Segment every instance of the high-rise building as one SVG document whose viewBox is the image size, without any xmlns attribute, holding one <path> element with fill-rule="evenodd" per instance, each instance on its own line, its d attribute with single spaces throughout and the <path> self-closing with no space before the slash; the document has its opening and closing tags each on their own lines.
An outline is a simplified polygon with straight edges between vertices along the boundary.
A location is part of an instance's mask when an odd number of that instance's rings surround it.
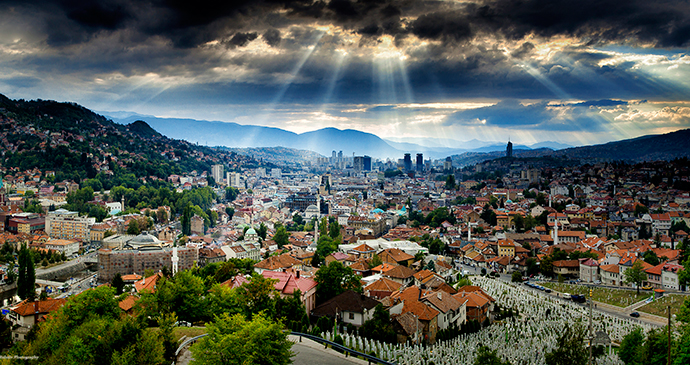
<svg viewBox="0 0 690 365">
<path fill-rule="evenodd" d="M 446 157 L 445 161 L 444 162 L 443 167 L 444 171 L 447 170 L 452 170 L 452 161 L 451 157 Z"/>
<path fill-rule="evenodd" d="M 360 172 L 364 170 L 364 157 L 362 156 L 357 156 L 353 157 L 353 168 L 356 172 Z"/>
<path fill-rule="evenodd" d="M 423 154 L 422 153 L 418 153 L 416 156 L 416 171 L 418 172 L 422 172 L 424 168 Z"/>
<path fill-rule="evenodd" d="M 513 146 L 512 142 L 509 141 L 507 145 L 506 152 L 506 156 L 510 158 L 511 156 L 512 158 L 513 150 Z"/>
<path fill-rule="evenodd" d="M 227 175 L 227 185 L 237 188 L 243 187 L 245 187 L 241 185 L 241 175 L 240 173 L 232 172 L 228 172 Z"/>
<path fill-rule="evenodd" d="M 215 182 L 218 183 L 222 181 L 223 179 L 224 166 L 221 164 L 215 164 L 213 165 L 212 166 L 212 176 Z"/>
<path fill-rule="evenodd" d="M 404 153 L 404 161 L 403 161 L 405 173 L 406 172 L 412 171 L 412 166 L 411 155 L 410 153 L 406 153 L 405 155 Z"/>
<path fill-rule="evenodd" d="M 95 223 L 95 218 L 80 217 L 77 212 L 71 212 L 64 209 L 60 209 L 48 213 L 45 220 L 45 227 L 46 233 L 49 237 L 59 239 L 75 239 L 83 241 L 88 241 L 90 237 L 89 227 Z"/>
<path fill-rule="evenodd" d="M 371 157 L 366 155 L 363 158 L 363 170 L 366 171 L 371 171 L 372 169 Z"/>
<path fill-rule="evenodd" d="M 272 170 L 271 168 L 271 177 L 274 178 L 282 178 L 282 173 L 281 169 L 277 168 L 273 168 Z"/>
</svg>

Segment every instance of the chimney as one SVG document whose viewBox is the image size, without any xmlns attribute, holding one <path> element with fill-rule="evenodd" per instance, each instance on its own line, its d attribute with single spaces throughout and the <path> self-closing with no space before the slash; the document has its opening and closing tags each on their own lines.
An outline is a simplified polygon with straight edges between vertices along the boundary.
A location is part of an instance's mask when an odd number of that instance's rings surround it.
<svg viewBox="0 0 690 365">
<path fill-rule="evenodd" d="M 296 278 L 300 278 L 300 272 L 298 269 L 296 272 Z"/>
<path fill-rule="evenodd" d="M 439 292 L 437 292 L 437 298 L 440 300 L 442 300 L 442 294 L 439 290 Z"/>
</svg>

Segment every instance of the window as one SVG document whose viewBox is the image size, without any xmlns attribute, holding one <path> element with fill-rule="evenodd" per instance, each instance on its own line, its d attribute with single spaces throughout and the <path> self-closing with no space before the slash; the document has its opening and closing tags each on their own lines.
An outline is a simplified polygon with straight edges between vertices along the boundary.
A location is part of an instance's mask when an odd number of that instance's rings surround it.
<svg viewBox="0 0 690 365">
<path fill-rule="evenodd" d="M 354 317 L 354 313 L 350 312 L 349 315 L 349 319 L 354 320 L 355 316 Z"/>
</svg>

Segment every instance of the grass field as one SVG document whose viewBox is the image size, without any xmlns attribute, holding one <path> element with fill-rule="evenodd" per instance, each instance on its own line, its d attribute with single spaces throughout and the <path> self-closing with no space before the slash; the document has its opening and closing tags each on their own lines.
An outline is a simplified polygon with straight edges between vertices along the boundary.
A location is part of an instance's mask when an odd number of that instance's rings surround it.
<svg viewBox="0 0 690 365">
<path fill-rule="evenodd" d="M 593 287 L 593 300 L 596 301 L 613 305 L 620 307 L 626 307 L 647 298 L 653 294 L 653 292 L 641 290 L 639 296 L 636 292 L 636 290 L 626 289 L 617 289 Z M 567 284 L 563 283 L 542 282 L 541 285 L 562 293 L 578 294 L 582 294 L 589 297 L 589 287 L 582 285 Z"/>
<path fill-rule="evenodd" d="M 638 311 L 647 313 L 659 316 L 666 317 L 667 315 L 667 306 L 671 305 L 671 313 L 674 314 L 678 313 L 679 309 L 683 305 L 685 298 L 690 298 L 684 295 L 670 294 L 671 295 L 666 295 L 661 298 L 643 306 L 638 309 Z"/>
</svg>

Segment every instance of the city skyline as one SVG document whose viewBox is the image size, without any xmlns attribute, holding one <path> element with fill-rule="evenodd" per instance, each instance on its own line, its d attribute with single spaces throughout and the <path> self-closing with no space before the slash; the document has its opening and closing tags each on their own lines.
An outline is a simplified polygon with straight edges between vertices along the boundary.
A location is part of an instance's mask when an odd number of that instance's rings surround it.
<svg viewBox="0 0 690 365">
<path fill-rule="evenodd" d="M 508 140 L 525 145 L 550 140 L 573 145 L 588 145 L 652 134 L 664 133 L 690 127 L 690 58 L 687 54 L 690 36 L 690 8 L 675 0 L 651 4 L 643 1 L 526 1 L 519 4 L 509 1 L 399 1 L 361 2 L 263 1 L 182 3 L 168 2 L 143 3 L 120 0 L 82 3 L 47 0 L 30 4 L 8 1 L 0 4 L 0 92 L 11 98 L 69 100 L 99 111 L 128 111 L 159 116 L 214 120 L 276 127 L 299 133 L 329 127 L 356 129 L 386 138 L 422 137 L 461 140 Z"/>
</svg>

